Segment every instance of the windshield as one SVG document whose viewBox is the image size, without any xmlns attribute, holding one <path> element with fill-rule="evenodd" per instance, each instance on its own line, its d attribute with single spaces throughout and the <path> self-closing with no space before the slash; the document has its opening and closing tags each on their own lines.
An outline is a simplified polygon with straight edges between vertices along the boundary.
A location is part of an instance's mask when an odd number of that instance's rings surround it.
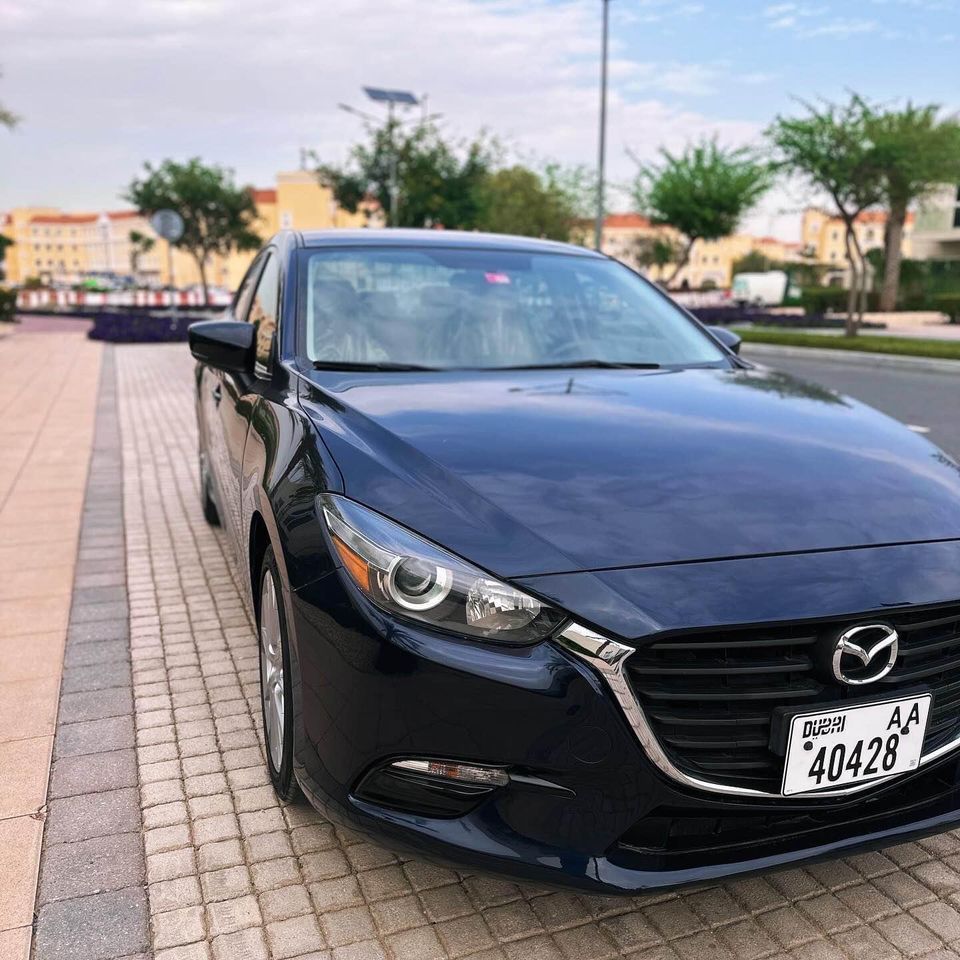
<svg viewBox="0 0 960 960">
<path fill-rule="evenodd" d="M 306 356 L 319 366 L 374 366 L 442 369 L 596 365 L 629 366 L 726 365 L 723 351 L 665 297 L 626 268 L 612 261 L 570 255 L 455 248 L 363 248 L 304 251 L 300 298 Z"/>
</svg>

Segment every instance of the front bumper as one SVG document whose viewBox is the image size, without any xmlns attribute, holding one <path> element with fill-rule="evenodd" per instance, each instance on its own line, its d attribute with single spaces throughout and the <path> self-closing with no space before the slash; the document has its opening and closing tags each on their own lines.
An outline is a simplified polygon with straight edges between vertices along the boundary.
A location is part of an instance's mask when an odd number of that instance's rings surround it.
<svg viewBox="0 0 960 960">
<path fill-rule="evenodd" d="M 297 777 L 313 803 L 331 818 L 420 856 L 549 885 L 572 885 L 598 893 L 635 893 L 693 883 L 881 846 L 960 824 L 960 766 L 952 753 L 917 772 L 853 797 L 793 801 L 719 796 L 676 782 L 653 764 L 602 676 L 575 655 L 553 643 L 512 650 L 452 639 L 385 617 L 333 573 L 291 595 L 297 683 Z M 513 783 L 490 794 L 467 813 L 455 818 L 431 817 L 359 799 L 355 789 L 369 771 L 395 758 L 431 757 L 497 766 L 551 783 L 555 789 Z"/>
</svg>

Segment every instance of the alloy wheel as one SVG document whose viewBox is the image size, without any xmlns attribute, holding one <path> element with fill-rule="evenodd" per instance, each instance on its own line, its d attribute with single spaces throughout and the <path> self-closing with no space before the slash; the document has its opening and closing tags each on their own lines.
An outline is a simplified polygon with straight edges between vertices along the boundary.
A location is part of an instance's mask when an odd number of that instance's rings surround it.
<svg viewBox="0 0 960 960">
<path fill-rule="evenodd" d="M 283 758 L 285 710 L 284 687 L 284 667 L 278 599 L 273 574 L 268 570 L 263 577 L 260 608 L 260 660 L 265 733 L 270 759 L 275 770 L 280 771 Z"/>
</svg>

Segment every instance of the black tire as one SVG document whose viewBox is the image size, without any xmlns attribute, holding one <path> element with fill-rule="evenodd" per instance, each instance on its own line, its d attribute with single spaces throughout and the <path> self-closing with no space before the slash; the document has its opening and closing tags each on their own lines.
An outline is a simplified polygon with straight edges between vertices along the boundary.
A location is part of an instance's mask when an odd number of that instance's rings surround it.
<svg viewBox="0 0 960 960">
<path fill-rule="evenodd" d="M 201 499 L 204 518 L 209 525 L 214 526 L 220 526 L 221 522 L 218 509 L 215 501 L 212 496 L 211 481 L 208 470 L 204 470 L 202 460 L 199 467 L 201 495 Z"/>
<path fill-rule="evenodd" d="M 258 649 L 260 668 L 261 707 L 263 720 L 264 742 L 267 767 L 274 790 L 282 800 L 289 802 L 303 800 L 302 794 L 293 773 L 293 702 L 289 644 L 287 628 L 282 600 L 281 580 L 272 548 L 268 546 L 263 558 L 258 579 L 257 606 Z M 264 618 L 263 601 L 268 577 L 272 578 L 276 599 L 276 609 L 283 669 L 282 681 L 283 697 L 283 720 L 279 764 L 275 763 L 267 703 L 264 662 L 267 658 L 263 640 Z"/>
</svg>

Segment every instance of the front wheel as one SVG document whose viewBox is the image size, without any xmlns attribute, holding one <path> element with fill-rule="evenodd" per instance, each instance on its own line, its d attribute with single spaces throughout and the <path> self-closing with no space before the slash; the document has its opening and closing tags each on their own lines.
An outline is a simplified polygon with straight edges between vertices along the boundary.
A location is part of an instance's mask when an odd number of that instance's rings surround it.
<svg viewBox="0 0 960 960">
<path fill-rule="evenodd" d="M 275 790 L 282 800 L 293 801 L 301 795 L 293 773 L 292 692 L 289 647 L 281 597 L 279 576 L 272 548 L 268 547 L 261 566 L 258 619 L 260 669 L 264 738 L 268 770 Z"/>
</svg>

